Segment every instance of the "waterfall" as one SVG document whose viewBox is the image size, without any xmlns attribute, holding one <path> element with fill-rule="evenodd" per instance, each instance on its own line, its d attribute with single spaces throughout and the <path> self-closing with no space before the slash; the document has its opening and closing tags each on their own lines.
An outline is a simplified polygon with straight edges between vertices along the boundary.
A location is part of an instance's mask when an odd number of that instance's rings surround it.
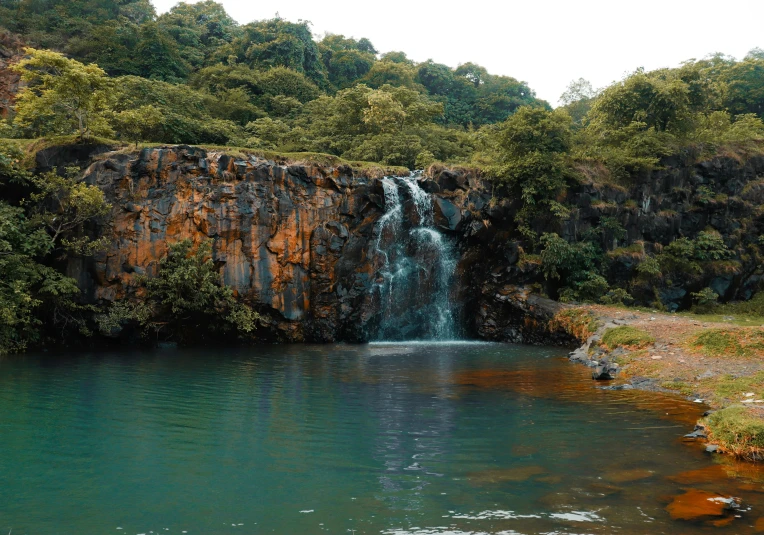
<svg viewBox="0 0 764 535">
<path fill-rule="evenodd" d="M 452 284 L 456 263 L 453 247 L 449 240 L 435 228 L 433 217 L 433 206 L 431 196 L 419 186 L 418 175 L 413 174 L 408 177 L 389 177 L 382 179 L 385 203 L 385 212 L 376 225 L 373 243 L 373 254 L 377 255 L 379 263 L 377 282 L 374 288 L 378 295 L 382 312 L 376 339 L 381 341 L 406 340 L 453 340 L 457 335 L 455 312 L 451 297 Z"/>
</svg>

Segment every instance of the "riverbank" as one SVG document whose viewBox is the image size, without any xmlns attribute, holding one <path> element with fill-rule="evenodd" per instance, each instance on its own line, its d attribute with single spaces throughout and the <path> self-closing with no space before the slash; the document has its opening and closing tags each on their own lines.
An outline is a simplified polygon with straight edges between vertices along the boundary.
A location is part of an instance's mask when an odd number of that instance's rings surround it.
<svg viewBox="0 0 764 535">
<path fill-rule="evenodd" d="M 695 436 L 708 440 L 709 451 L 728 453 L 747 460 L 764 460 L 764 329 L 761 318 L 740 316 L 714 316 L 671 314 L 596 305 L 589 305 L 558 312 L 557 320 L 568 318 L 567 329 L 585 345 L 570 354 L 571 359 L 592 367 L 593 377 L 608 383 L 606 389 L 636 389 L 677 392 L 690 399 L 707 404 L 713 409 L 700 422 Z"/>
</svg>

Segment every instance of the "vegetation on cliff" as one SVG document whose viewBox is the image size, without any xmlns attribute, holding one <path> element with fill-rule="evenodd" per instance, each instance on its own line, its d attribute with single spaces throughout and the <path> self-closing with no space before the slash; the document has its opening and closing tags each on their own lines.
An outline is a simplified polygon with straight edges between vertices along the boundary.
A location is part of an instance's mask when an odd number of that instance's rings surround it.
<svg viewBox="0 0 764 535">
<path fill-rule="evenodd" d="M 63 176 L 52 173 L 34 176 L 18 165 L 22 154 L 10 144 L 0 144 L 0 173 L 4 179 L 0 184 L 0 303 L 0 354 L 22 350 L 30 344 L 38 344 L 49 340 L 59 343 L 73 336 L 90 334 L 88 319 L 96 309 L 80 302 L 80 289 L 75 280 L 64 275 L 61 268 L 67 255 L 91 252 L 103 244 L 103 239 L 92 239 L 84 228 L 90 220 L 104 216 L 110 208 L 101 190 L 84 184 L 75 178 L 73 171 Z"/>
<path fill-rule="evenodd" d="M 251 334 L 263 319 L 246 304 L 238 302 L 230 288 L 222 285 L 218 271 L 212 259 L 211 241 L 205 241 L 195 246 L 189 238 L 169 245 L 169 253 L 161 260 L 156 277 L 140 277 L 139 301 L 118 301 L 96 319 L 101 332 L 110 336 L 118 335 L 125 330 L 137 330 L 144 338 L 177 342 L 183 344 L 202 343 L 211 338 L 230 333 L 243 336 Z"/>
</svg>

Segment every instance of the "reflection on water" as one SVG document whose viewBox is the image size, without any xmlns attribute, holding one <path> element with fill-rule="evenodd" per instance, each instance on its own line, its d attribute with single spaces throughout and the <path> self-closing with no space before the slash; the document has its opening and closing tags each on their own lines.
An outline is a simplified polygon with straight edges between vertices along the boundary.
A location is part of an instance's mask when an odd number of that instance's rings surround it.
<svg viewBox="0 0 764 535">
<path fill-rule="evenodd" d="M 587 369 L 567 363 L 561 350 L 489 344 L 397 344 L 358 346 L 271 346 L 231 351 L 206 350 L 86 355 L 66 358 L 28 357 L 0 362 L 0 532 L 18 534 L 97 533 L 243 533 L 534 534 L 754 533 L 764 526 L 764 474 L 760 467 L 708 457 L 699 447 L 680 441 L 704 408 L 674 397 L 631 391 L 603 391 L 587 378 Z M 739 518 L 707 519 L 700 523 L 672 520 L 666 508 L 677 497 L 716 495 L 741 497 L 746 507 Z"/>
</svg>

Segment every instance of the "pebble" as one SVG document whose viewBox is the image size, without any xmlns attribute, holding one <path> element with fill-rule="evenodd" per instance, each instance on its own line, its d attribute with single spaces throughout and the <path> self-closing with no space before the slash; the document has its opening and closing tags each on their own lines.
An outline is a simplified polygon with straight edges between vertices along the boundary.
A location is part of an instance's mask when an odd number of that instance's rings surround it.
<svg viewBox="0 0 764 535">
<path fill-rule="evenodd" d="M 652 358 L 650 359 L 657 360 L 661 359 L 664 357 L 655 355 L 650 357 Z"/>
</svg>

